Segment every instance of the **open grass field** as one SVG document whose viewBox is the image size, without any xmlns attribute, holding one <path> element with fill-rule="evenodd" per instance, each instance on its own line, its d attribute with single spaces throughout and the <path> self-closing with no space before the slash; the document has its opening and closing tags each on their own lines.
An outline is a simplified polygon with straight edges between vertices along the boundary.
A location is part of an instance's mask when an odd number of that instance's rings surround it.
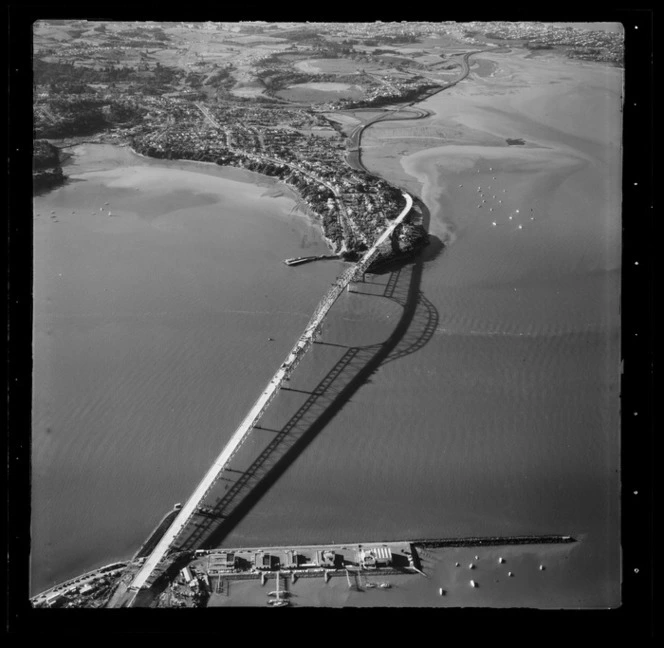
<svg viewBox="0 0 664 648">
<path fill-rule="evenodd" d="M 307 83 L 292 85 L 276 93 L 278 97 L 295 102 L 321 103 L 346 98 L 358 99 L 362 97 L 364 93 L 361 87 L 353 85 L 337 83 Z"/>
<path fill-rule="evenodd" d="M 428 66 L 430 65 L 434 65 L 442 61 L 441 57 L 437 54 L 426 54 L 418 57 L 413 60 L 419 64 Z"/>
<path fill-rule="evenodd" d="M 483 59 L 475 58 L 473 63 L 470 67 L 471 72 L 483 78 L 488 77 L 497 72 L 498 68 L 498 64 L 495 62 L 487 59 Z"/>
<path fill-rule="evenodd" d="M 243 36 L 233 36 L 228 39 L 230 41 L 245 45 L 268 44 L 272 45 L 287 42 L 289 41 L 284 38 L 262 35 L 245 35 Z"/>
</svg>

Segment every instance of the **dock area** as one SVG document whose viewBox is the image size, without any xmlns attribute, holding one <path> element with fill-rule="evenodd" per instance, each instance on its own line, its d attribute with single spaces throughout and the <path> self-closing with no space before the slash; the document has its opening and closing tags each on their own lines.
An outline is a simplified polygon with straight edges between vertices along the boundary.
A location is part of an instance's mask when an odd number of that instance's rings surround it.
<svg viewBox="0 0 664 648">
<path fill-rule="evenodd" d="M 539 536 L 500 536 L 444 538 L 379 542 L 201 549 L 182 554 L 167 583 L 141 598 L 138 607 L 297 606 L 390 605 L 452 605 L 458 602 L 472 603 L 479 595 L 499 596 L 518 593 L 521 579 L 546 578 L 549 573 L 570 570 L 569 558 L 582 541 L 570 535 L 543 535 Z M 125 597 L 128 586 L 147 558 L 142 557 L 127 563 L 113 563 L 56 586 L 32 598 L 34 607 L 116 607 Z M 469 599 L 470 590 L 481 593 Z"/>
<path fill-rule="evenodd" d="M 525 584 L 535 579 L 547 581 L 552 573 L 570 570 L 569 559 L 579 542 L 571 536 L 549 535 L 450 539 L 449 543 L 439 540 L 354 543 L 319 545 L 212 549 L 196 551 L 186 573 L 180 573 L 173 584 L 161 594 L 157 607 L 173 604 L 184 607 L 192 606 L 202 590 L 206 592 L 205 601 L 198 604 L 208 607 L 267 606 L 295 606 L 335 607 L 354 606 L 424 606 L 475 605 L 483 602 L 494 605 L 506 596 L 517 600 Z"/>
</svg>

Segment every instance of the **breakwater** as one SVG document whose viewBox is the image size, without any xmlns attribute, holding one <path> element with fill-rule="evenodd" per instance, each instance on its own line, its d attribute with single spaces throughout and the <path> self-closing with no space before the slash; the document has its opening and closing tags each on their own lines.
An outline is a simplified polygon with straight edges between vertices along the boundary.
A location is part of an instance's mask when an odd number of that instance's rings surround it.
<svg viewBox="0 0 664 648">
<path fill-rule="evenodd" d="M 530 544 L 559 544 L 572 543 L 577 541 L 571 536 L 567 535 L 544 535 L 540 536 L 499 536 L 477 537 L 448 538 L 411 540 L 411 544 L 427 548 L 458 547 L 487 546 L 523 545 Z"/>
</svg>

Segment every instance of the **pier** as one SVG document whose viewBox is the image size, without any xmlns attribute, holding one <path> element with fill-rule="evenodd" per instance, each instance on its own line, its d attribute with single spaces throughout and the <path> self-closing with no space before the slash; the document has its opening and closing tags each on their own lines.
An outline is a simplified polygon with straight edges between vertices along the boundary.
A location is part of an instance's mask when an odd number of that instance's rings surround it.
<svg viewBox="0 0 664 648">
<path fill-rule="evenodd" d="M 307 256 L 290 258 L 283 261 L 286 265 L 290 266 L 294 266 L 299 265 L 317 260 L 332 259 L 336 259 L 340 258 L 336 255 L 316 255 L 314 256 Z"/>
</svg>

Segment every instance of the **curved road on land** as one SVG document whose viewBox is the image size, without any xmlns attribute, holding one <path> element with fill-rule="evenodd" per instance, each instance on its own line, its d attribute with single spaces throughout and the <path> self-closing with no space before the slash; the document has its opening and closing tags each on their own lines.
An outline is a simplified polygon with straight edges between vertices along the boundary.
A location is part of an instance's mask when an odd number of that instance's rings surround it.
<svg viewBox="0 0 664 648">
<path fill-rule="evenodd" d="M 421 108 L 414 107 L 414 104 L 419 103 L 447 89 L 456 85 L 465 79 L 469 75 L 470 71 L 469 59 L 473 55 L 489 51 L 499 51 L 493 48 L 490 50 L 481 50 L 465 53 L 461 59 L 462 71 L 458 78 L 450 82 L 440 86 L 440 88 L 426 95 L 424 99 L 420 98 L 408 103 L 385 109 L 383 114 L 364 124 L 359 125 L 349 134 L 347 147 L 348 151 L 346 162 L 352 167 L 356 169 L 353 165 L 354 160 L 349 159 L 349 155 L 356 153 L 358 170 L 362 170 L 368 173 L 372 173 L 362 164 L 360 152 L 362 134 L 370 126 L 381 121 L 396 120 L 394 121 L 421 119 L 430 115 L 431 113 Z M 409 110 L 419 111 L 417 115 L 412 117 L 396 117 L 397 112 Z M 372 110 L 380 110 L 380 108 L 375 108 Z M 371 110 L 370 106 L 365 110 Z M 354 112 L 350 110 L 346 112 Z"/>
</svg>

